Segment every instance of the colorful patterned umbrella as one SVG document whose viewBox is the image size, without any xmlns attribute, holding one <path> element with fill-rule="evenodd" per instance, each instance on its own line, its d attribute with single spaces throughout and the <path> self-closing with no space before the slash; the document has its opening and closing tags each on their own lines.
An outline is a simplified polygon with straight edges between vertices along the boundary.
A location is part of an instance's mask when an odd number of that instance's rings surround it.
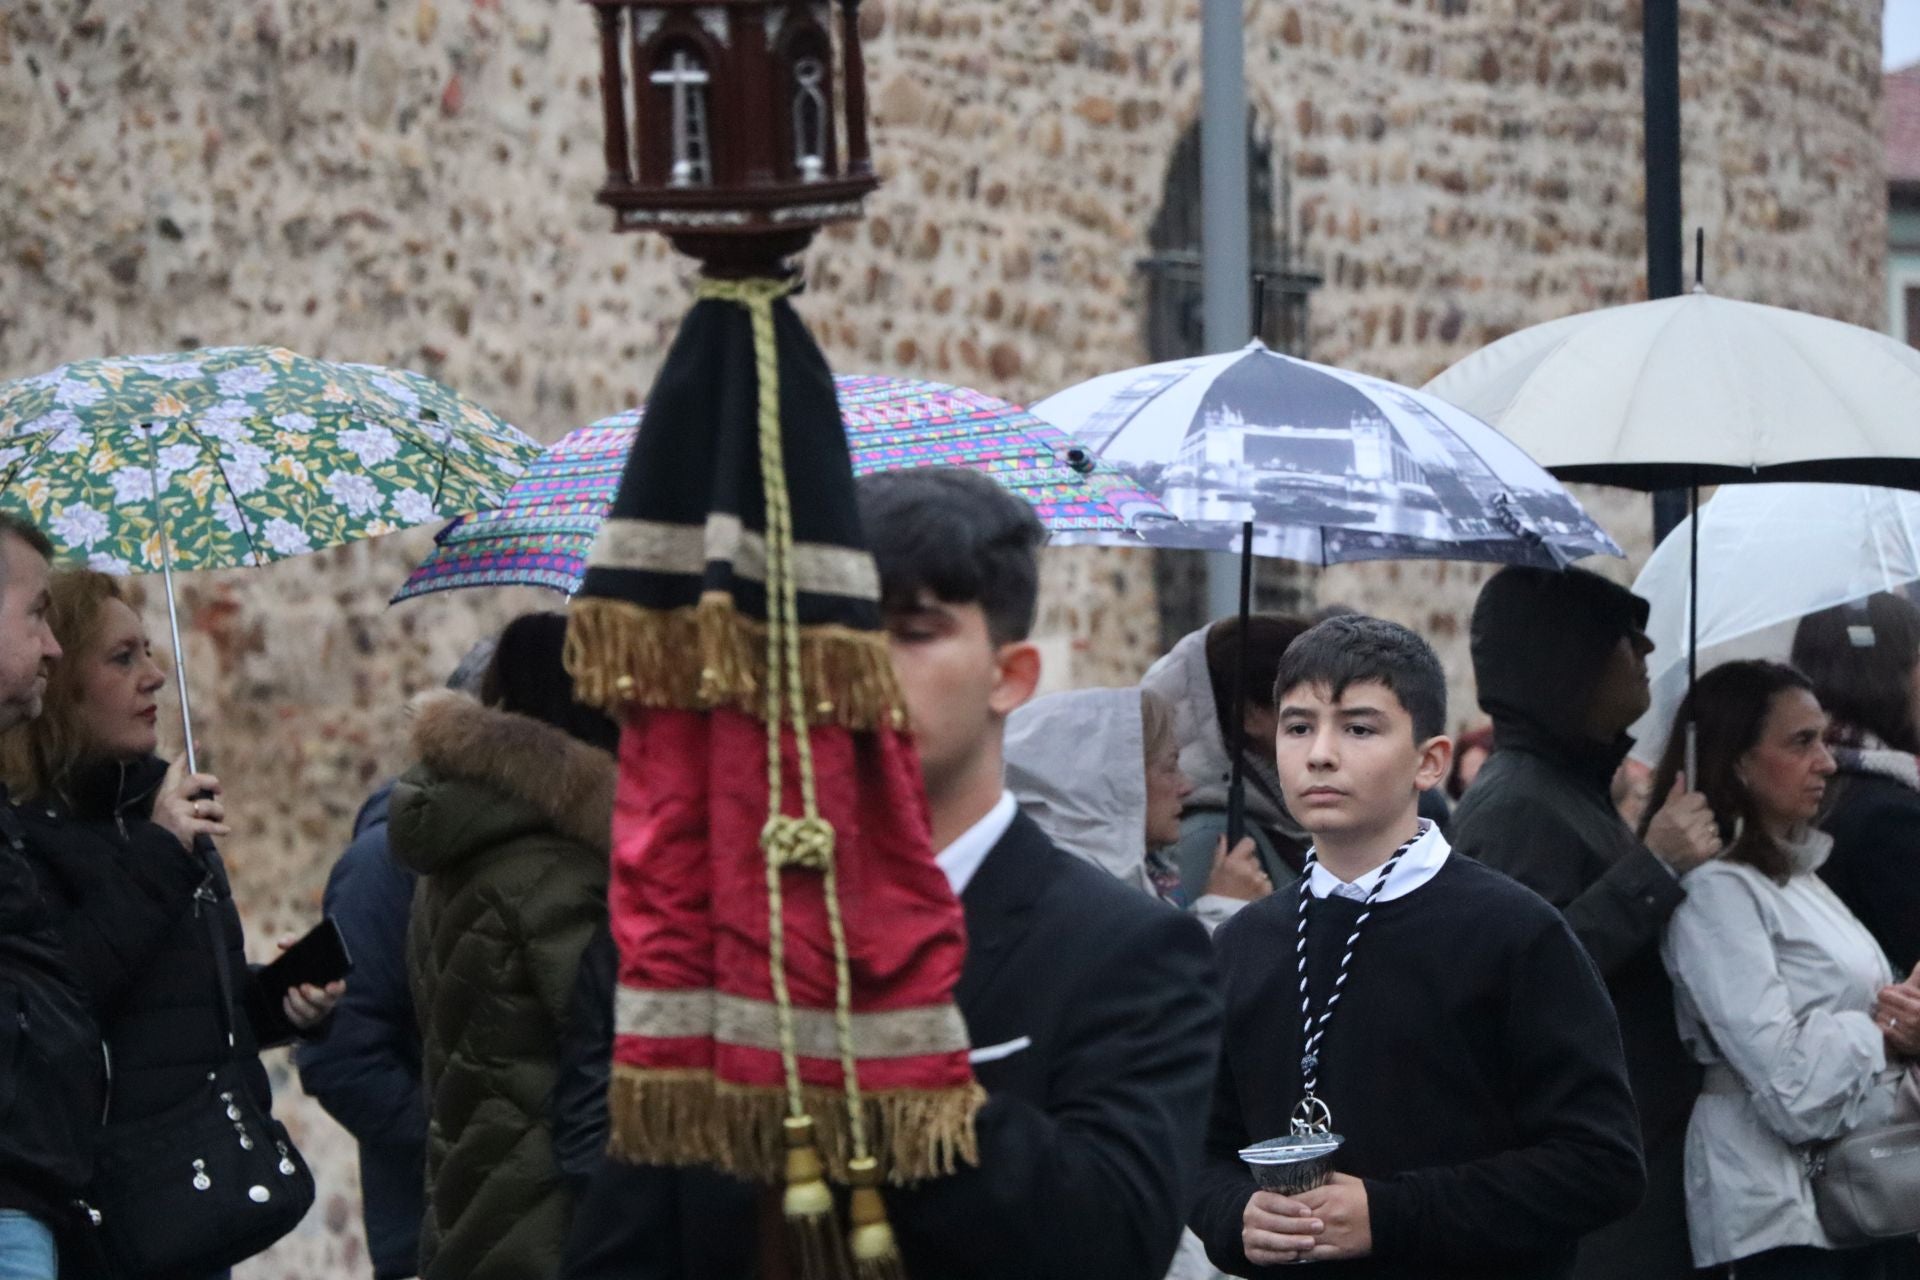
<svg viewBox="0 0 1920 1280">
<path fill-rule="evenodd" d="M 156 483 L 164 504 L 173 567 L 188 570 L 255 565 L 496 505 L 541 451 L 537 441 L 431 379 L 411 372 L 314 360 L 280 348 L 229 347 L 174 354 L 91 359 L 0 385 L 0 504 L 34 518 L 66 556 L 115 573 L 159 571 L 165 566 L 153 499 Z"/>
<path fill-rule="evenodd" d="M 955 464 L 984 471 L 1032 504 L 1056 544 L 1140 545 L 1139 530 L 1169 517 L 1159 502 L 1110 464 L 1093 461 L 1064 433 L 1003 400 L 942 383 L 851 374 L 834 380 L 856 474 Z M 580 587 L 591 545 L 617 487 L 643 411 L 634 408 L 568 434 L 543 455 L 497 508 L 457 520 L 438 536 L 438 545 L 393 598 L 397 602 L 441 590 L 475 586 L 534 585 L 573 594 Z"/>
</svg>

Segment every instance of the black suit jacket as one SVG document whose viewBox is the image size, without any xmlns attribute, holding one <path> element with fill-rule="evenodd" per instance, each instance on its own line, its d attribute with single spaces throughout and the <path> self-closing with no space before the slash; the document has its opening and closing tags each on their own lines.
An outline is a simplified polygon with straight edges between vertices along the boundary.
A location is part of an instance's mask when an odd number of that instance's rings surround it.
<svg viewBox="0 0 1920 1280">
<path fill-rule="evenodd" d="M 1003 1050 L 974 1068 L 990 1099 L 979 1116 L 981 1165 L 915 1188 L 889 1191 L 889 1213 L 913 1280 L 973 1280 L 1097 1276 L 1105 1280 L 1160 1280 L 1171 1261 L 1195 1179 L 1218 1046 L 1220 999 L 1208 941 L 1198 923 L 1059 850 L 1022 814 L 989 854 L 962 895 L 970 946 L 956 995 L 976 1050 Z M 573 1280 L 744 1280 L 754 1274 L 760 1213 L 756 1188 L 709 1172 L 629 1166 L 607 1160 L 578 1211 L 565 1274 Z"/>
</svg>

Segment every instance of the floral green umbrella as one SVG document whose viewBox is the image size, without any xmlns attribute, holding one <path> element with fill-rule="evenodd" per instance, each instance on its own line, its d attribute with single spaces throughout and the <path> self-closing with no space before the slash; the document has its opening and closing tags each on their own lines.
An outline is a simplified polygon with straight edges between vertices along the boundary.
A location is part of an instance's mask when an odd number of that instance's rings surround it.
<svg viewBox="0 0 1920 1280">
<path fill-rule="evenodd" d="M 535 440 L 435 381 L 412 372 L 314 360 L 277 347 L 227 347 L 164 355 L 116 357 L 70 363 L 38 376 L 0 383 L 0 505 L 29 516 L 47 532 L 61 554 L 110 573 L 164 572 L 189 766 L 195 757 L 171 571 L 252 566 L 495 506 L 541 450 Z"/>
<path fill-rule="evenodd" d="M 163 501 L 173 566 L 191 570 L 255 565 L 494 506 L 541 449 L 537 442 L 481 407 L 423 375 L 369 365 L 324 362 L 278 348 L 230 347 L 167 355 L 118 357 L 77 362 L 0 385 L 0 505 L 28 515 L 43 527 L 64 554 L 111 572 L 161 571 L 167 551 L 157 533 L 155 485 Z"/>
</svg>

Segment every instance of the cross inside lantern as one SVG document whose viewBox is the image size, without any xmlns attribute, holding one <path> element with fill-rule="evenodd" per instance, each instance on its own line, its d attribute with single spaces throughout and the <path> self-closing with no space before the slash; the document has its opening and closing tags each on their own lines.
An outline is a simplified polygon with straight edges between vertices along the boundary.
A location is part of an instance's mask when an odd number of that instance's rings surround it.
<svg viewBox="0 0 1920 1280">
<path fill-rule="evenodd" d="M 861 217 L 863 197 L 877 185 L 870 158 L 857 0 L 587 0 L 598 11 L 608 177 L 597 198 L 615 210 L 617 228 L 665 231 L 684 250 L 710 261 L 741 256 L 747 246 L 727 241 L 757 241 L 757 257 L 774 245 L 782 256 L 798 250 L 821 224 Z"/>
</svg>

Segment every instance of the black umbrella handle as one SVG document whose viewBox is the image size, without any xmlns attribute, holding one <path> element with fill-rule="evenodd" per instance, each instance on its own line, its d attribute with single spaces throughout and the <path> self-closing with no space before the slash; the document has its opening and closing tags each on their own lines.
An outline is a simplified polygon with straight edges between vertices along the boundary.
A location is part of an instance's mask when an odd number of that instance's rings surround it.
<svg viewBox="0 0 1920 1280">
<path fill-rule="evenodd" d="M 1243 522 L 1239 590 L 1239 630 L 1236 638 L 1233 719 L 1229 734 L 1223 735 L 1235 745 L 1231 757 L 1227 812 L 1227 847 L 1230 852 L 1245 836 L 1245 760 L 1249 745 L 1246 738 L 1247 678 L 1247 654 L 1251 607 L 1253 521 Z"/>
</svg>

